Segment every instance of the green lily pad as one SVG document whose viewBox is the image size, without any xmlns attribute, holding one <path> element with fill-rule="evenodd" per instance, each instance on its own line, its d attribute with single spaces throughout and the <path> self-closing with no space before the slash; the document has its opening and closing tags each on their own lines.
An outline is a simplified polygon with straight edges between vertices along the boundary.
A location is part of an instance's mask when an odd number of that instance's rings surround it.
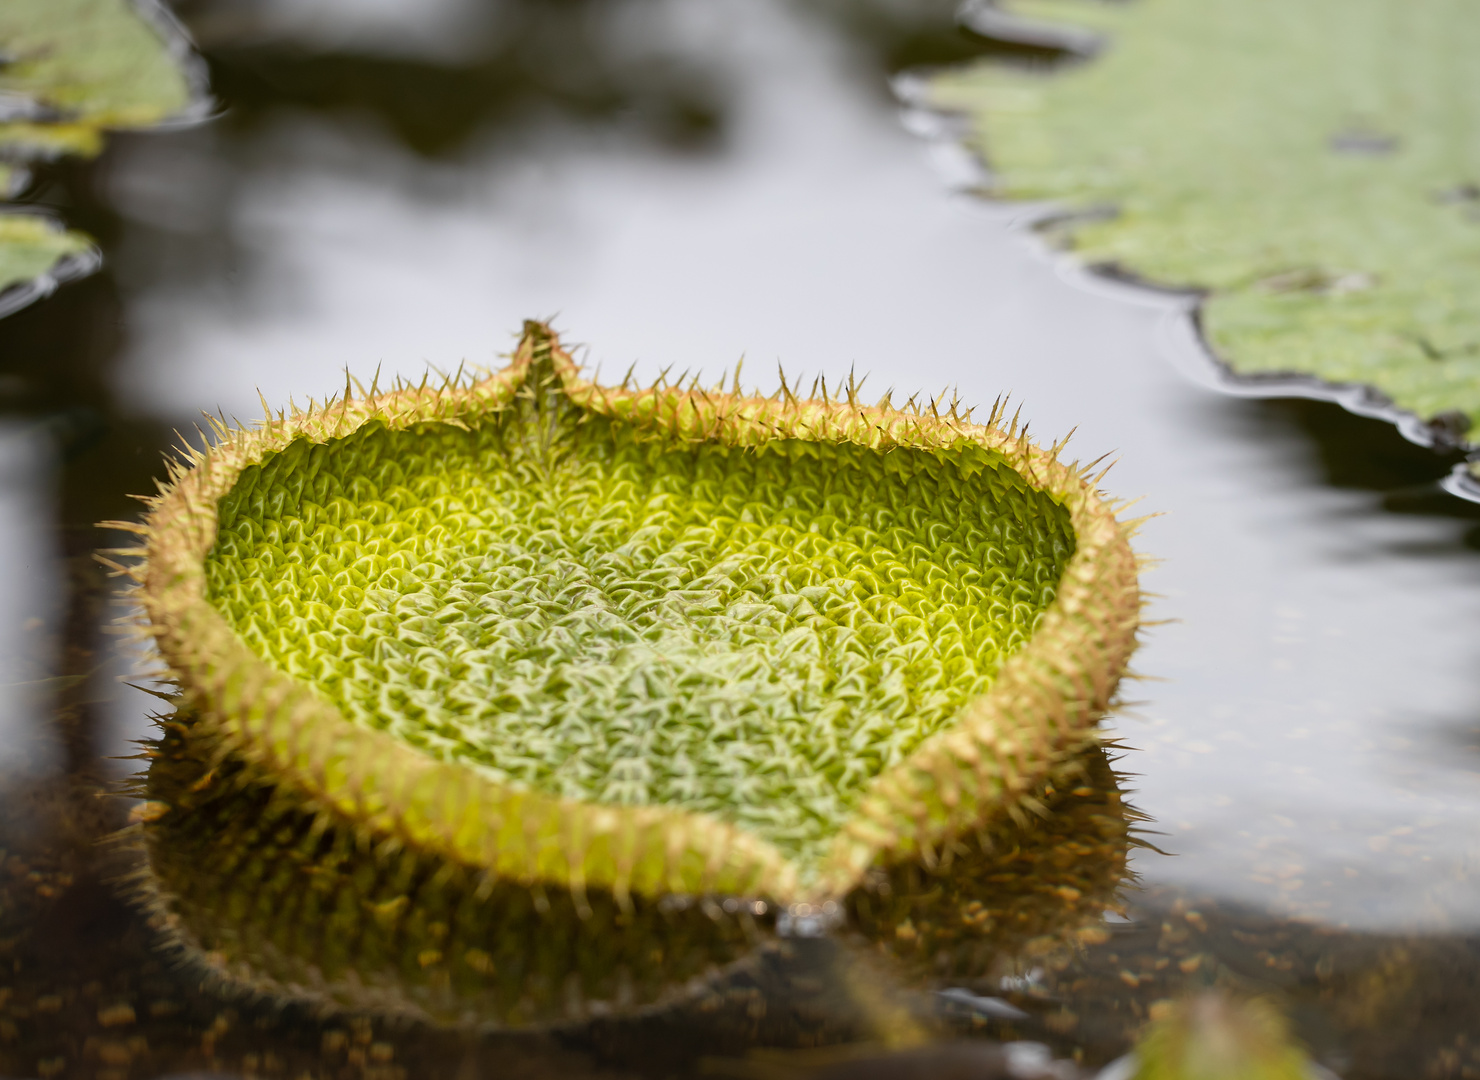
<svg viewBox="0 0 1480 1080">
<path fill-rule="evenodd" d="M 1091 60 L 1046 72 L 990 63 L 939 77 L 931 91 L 934 104 L 970 114 L 976 141 L 996 175 L 995 192 L 1012 198 L 1053 200 L 1079 219 L 1063 222 L 1076 251 L 1087 263 L 1112 266 L 1157 283 L 1207 290 L 1201 322 L 1213 350 L 1239 374 L 1295 373 L 1374 387 L 1401 408 L 1427 419 L 1456 412 L 1480 416 L 1480 140 L 1476 137 L 1475 102 L 1480 100 L 1480 10 L 1466 0 L 1411 5 L 1400 0 L 1312 0 L 1294 5 L 1273 0 L 1137 0 L 1125 3 L 1019 0 L 1003 5 L 1024 18 L 1082 25 L 1102 32 L 1105 47 Z"/>
<path fill-rule="evenodd" d="M 160 27 L 141 17 L 138 7 L 124 0 L 9 0 L 0 11 L 0 49 L 7 62 L 0 69 L 0 94 L 5 96 L 8 112 L 19 119 L 55 121 L 99 129 L 151 126 L 188 108 L 194 96 L 189 78 L 176 59 Z M 0 131 L 0 136 L 24 139 L 24 131 Z"/>
<path fill-rule="evenodd" d="M 574 910 L 607 901 L 622 917 L 715 896 L 721 913 L 782 909 L 840 917 L 851 894 L 910 867 L 939 868 L 1001 818 L 1041 811 L 1043 794 L 1091 746 L 1134 642 L 1140 600 L 1126 531 L 1086 475 L 1008 429 L 955 413 L 783 395 L 768 399 L 669 387 L 635 390 L 586 383 L 546 326 L 531 323 L 510 367 L 483 382 L 352 399 L 231 433 L 181 467 L 150 514 L 138 577 L 150 632 L 189 704 L 195 735 L 311 821 L 405 857 L 441 881 L 455 874 L 512 896 L 566 894 Z"/>
<path fill-rule="evenodd" d="M 70 276 L 66 269 L 71 265 L 86 266 L 95 260 L 87 258 L 93 250 L 90 240 L 81 233 L 62 229 L 50 218 L 32 214 L 0 213 L 0 316 L 49 292 L 59 277 Z"/>
<path fill-rule="evenodd" d="M 92 157 L 101 151 L 105 130 L 148 127 L 184 114 L 201 97 L 200 80 L 189 68 L 188 45 L 161 12 L 157 22 L 146 19 L 129 0 L 9 0 L 0 7 L 0 190 L 2 200 L 24 184 L 25 162 L 65 155 Z M 0 220 L 0 292 L 0 315 L 49 292 L 47 277 L 69 258 L 91 249 L 82 233 L 54 231 L 39 219 L 12 215 Z M 66 262 L 73 271 L 96 260 Z"/>
</svg>

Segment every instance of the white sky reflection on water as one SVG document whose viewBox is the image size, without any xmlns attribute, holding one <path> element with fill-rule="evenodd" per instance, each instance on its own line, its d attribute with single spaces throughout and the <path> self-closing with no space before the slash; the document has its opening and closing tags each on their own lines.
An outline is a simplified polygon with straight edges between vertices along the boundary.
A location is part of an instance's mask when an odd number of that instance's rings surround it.
<svg viewBox="0 0 1480 1080">
<path fill-rule="evenodd" d="M 669 365 L 717 374 L 744 354 L 750 379 L 769 387 L 778 359 L 794 372 L 869 373 L 869 391 L 958 388 L 965 401 L 985 405 L 1009 391 L 1044 438 L 1078 427 L 1072 450 L 1085 459 L 1117 453 L 1107 487 L 1164 516 L 1148 523 L 1138 546 L 1164 562 L 1145 577 L 1157 618 L 1181 620 L 1153 630 L 1134 667 L 1163 681 L 1129 685 L 1140 706 L 1117 727 L 1134 752 L 1123 761 L 1172 858 L 1142 853 L 1135 866 L 1149 883 L 1175 883 L 1361 926 L 1480 924 L 1480 897 L 1465 879 L 1480 843 L 1480 751 L 1459 749 L 1453 736 L 1480 721 L 1480 559 L 1457 544 L 1458 522 L 1385 514 L 1370 494 L 1331 489 L 1320 480 L 1307 438 L 1250 404 L 1218 397 L 1181 377 L 1157 343 L 1158 309 L 1072 288 L 1011 226 L 1018 212 L 952 195 L 841 42 L 774 1 L 686 8 L 691 48 L 713 55 L 735 84 L 736 115 L 723 153 L 675 157 L 588 130 L 558 129 L 490 144 L 452 164 L 415 159 L 362 120 L 286 116 L 234 151 L 249 161 L 230 205 L 229 231 L 241 250 L 233 272 L 137 289 L 127 299 L 131 350 L 118 389 L 138 411 L 177 418 L 204 407 L 247 418 L 258 414 L 257 387 L 274 405 L 340 389 L 344 371 L 420 376 L 425 364 L 492 363 L 527 316 L 551 316 L 612 378 L 635 361 L 643 377 Z M 147 222 L 171 196 L 159 188 L 161 154 L 208 173 L 222 137 L 200 132 L 133 142 L 109 188 L 124 212 Z M 128 237 L 115 264 L 128 289 Z"/>
</svg>

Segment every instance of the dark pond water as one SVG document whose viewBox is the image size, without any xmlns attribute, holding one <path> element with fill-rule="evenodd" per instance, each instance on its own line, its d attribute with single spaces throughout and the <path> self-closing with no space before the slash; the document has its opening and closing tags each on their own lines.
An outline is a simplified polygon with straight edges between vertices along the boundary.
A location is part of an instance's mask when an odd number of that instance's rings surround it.
<svg viewBox="0 0 1480 1080">
<path fill-rule="evenodd" d="M 100 163 L 46 167 L 28 195 L 101 239 L 105 270 L 0 323 L 0 674 L 0 758 L 6 798 L 0 836 L 0 1068 L 6 1075 L 161 1076 L 998 1075 L 987 1039 L 1008 1040 L 1020 1076 L 1054 1053 L 1092 1071 L 1123 1052 L 1154 1002 L 1215 979 L 1277 996 L 1321 1061 L 1346 1077 L 1480 1076 L 1480 596 L 1480 509 L 1440 490 L 1454 459 L 1411 444 L 1389 426 L 1314 400 L 1267 401 L 1221 394 L 1190 342 L 1185 302 L 1088 280 L 1032 237 L 1033 208 L 992 204 L 968 193 L 978 173 L 930 117 L 902 114 L 889 73 L 994 53 L 1004 62 L 1053 62 L 1051 52 L 959 33 L 948 4 L 782 0 L 550 2 L 208 0 L 179 9 L 208 56 L 223 115 L 194 129 L 116 138 Z M 901 991 L 883 1019 L 848 989 L 872 979 L 811 942 L 698 1007 L 530 1037 L 464 1035 L 232 996 L 179 970 L 126 899 L 130 851 L 104 842 L 130 807 L 96 793 L 134 771 L 133 740 L 151 736 L 154 698 L 119 681 L 139 660 L 102 629 L 118 612 L 90 552 L 101 542 L 92 522 L 135 514 L 127 494 L 150 491 L 163 449 L 205 409 L 248 419 L 269 403 L 335 393 L 345 380 L 494 363 L 529 316 L 549 317 L 607 373 L 734 367 L 768 389 L 776 366 L 837 377 L 856 369 L 879 391 L 954 388 L 970 404 L 1009 393 L 1045 439 L 1070 431 L 1079 457 L 1117 456 L 1106 486 L 1151 513 L 1138 547 L 1161 561 L 1144 582 L 1157 595 L 1126 708 L 1113 719 L 1128 798 L 1151 819 L 1125 894 L 1130 907 L 1066 959 L 1007 949 L 985 982 Z M 858 1058 L 902 1022 L 935 1033 L 941 1047 L 865 1066 Z"/>
</svg>

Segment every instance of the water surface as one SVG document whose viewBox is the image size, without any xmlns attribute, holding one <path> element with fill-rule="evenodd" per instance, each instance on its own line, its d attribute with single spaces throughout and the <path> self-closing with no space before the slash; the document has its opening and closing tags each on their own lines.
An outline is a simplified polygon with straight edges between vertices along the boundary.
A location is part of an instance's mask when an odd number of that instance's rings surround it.
<svg viewBox="0 0 1480 1080">
<path fill-rule="evenodd" d="M 973 176 L 949 146 L 912 136 L 887 90 L 882 55 L 910 37 L 860 28 L 824 4 L 721 0 L 705 5 L 622 3 L 568 48 L 582 77 L 517 85 L 485 112 L 419 128 L 409 99 L 355 98 L 357 71 L 432 93 L 441 77 L 456 91 L 513 26 L 446 2 L 438 18 L 410 20 L 399 7 L 188 6 L 231 111 L 197 129 L 120 138 L 96 170 L 56 168 L 33 197 L 63 206 L 105 243 L 109 270 L 0 325 L 14 421 L 5 428 L 2 548 L 15 566 L 0 602 L 6 652 L 42 627 L 79 626 L 94 616 L 60 600 L 57 582 L 87 546 L 86 522 L 131 513 L 121 493 L 144 488 L 170 431 L 204 410 L 236 418 L 342 389 L 347 371 L 365 381 L 497 363 L 525 317 L 550 317 L 606 377 L 688 369 L 716 379 L 743 358 L 745 380 L 770 390 L 776 367 L 836 379 L 867 372 L 870 393 L 953 390 L 982 407 L 1009 393 L 1045 442 L 1074 430 L 1070 454 L 1117 459 L 1105 489 L 1141 500 L 1139 549 L 1158 561 L 1143 582 L 1155 596 L 1127 707 L 1112 720 L 1137 804 L 1160 834 L 1133 859 L 1151 913 L 1197 903 L 1265 931 L 1294 915 L 1366 960 L 1404 944 L 1409 983 L 1467 995 L 1444 964 L 1480 926 L 1472 869 L 1480 869 L 1480 577 L 1472 510 L 1438 491 L 1449 460 L 1404 442 L 1391 428 L 1318 402 L 1268 403 L 1219 395 L 1165 331 L 1171 300 L 1087 287 L 1029 233 L 1034 208 L 991 203 L 952 183 Z M 90 775 L 127 769 L 95 761 L 150 733 L 151 698 L 107 679 L 134 662 L 114 652 L 86 688 L 53 691 L 88 721 L 30 763 Z M 1097 1045 L 1109 1055 L 1133 1028 L 1140 991 L 1097 953 L 1109 980 L 1078 1011 L 1125 1015 Z M 7 724 L 39 732 L 46 707 L 6 669 Z M 1424 1029 L 1390 1046 L 1393 1062 L 1428 1055 L 1465 1026 Z M 1330 1037 L 1327 1060 L 1361 1075 L 1402 1075 L 1400 1066 L 1351 1060 L 1350 1035 Z M 1305 970 L 1299 942 L 1259 973 Z M 1144 957 L 1191 947 L 1161 937 L 1131 947 Z M 1297 982 L 1319 998 L 1328 985 L 1313 973 Z M 936 18 L 929 41 L 954 41 Z"/>
</svg>

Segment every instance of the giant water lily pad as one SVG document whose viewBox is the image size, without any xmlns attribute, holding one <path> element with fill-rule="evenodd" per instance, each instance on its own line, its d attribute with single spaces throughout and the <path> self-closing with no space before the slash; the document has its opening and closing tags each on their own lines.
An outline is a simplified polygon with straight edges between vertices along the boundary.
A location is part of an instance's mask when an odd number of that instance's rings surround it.
<svg viewBox="0 0 1480 1080">
<path fill-rule="evenodd" d="M 1003 6 L 1024 17 L 1090 26 L 1104 33 L 1105 48 L 1090 61 L 1047 72 L 989 63 L 938 79 L 934 102 L 972 115 L 976 140 L 996 174 L 996 192 L 1015 198 L 1056 200 L 1068 211 L 1095 211 L 1070 224 L 1074 248 L 1088 263 L 1113 265 L 1158 283 L 1209 290 L 1202 312 L 1205 333 L 1218 355 L 1240 373 L 1302 373 L 1338 383 L 1367 384 L 1424 419 L 1455 411 L 1480 416 L 1480 133 L 1475 103 L 1480 100 L 1480 9 L 1466 0 L 1441 0 L 1417 5 L 1399 0 L 1134 0 L 1126 3 L 1015 0 Z"/>
<path fill-rule="evenodd" d="M 1017 431 L 955 414 L 831 399 L 757 398 L 719 391 L 607 388 L 585 381 L 545 326 L 530 324 L 511 366 L 481 383 L 350 399 L 231 433 L 180 467 L 149 515 L 139 579 L 150 632 L 186 698 L 193 737 L 316 826 L 404 856 L 421 873 L 547 908 L 554 893 L 576 914 L 610 910 L 615 928 L 708 897 L 703 918 L 750 920 L 759 912 L 841 913 L 850 894 L 907 865 L 938 867 L 990 822 L 1040 809 L 1045 786 L 1078 767 L 1134 644 L 1140 599 L 1126 531 L 1083 470 L 1062 463 Z M 615 997 L 632 1004 L 655 1000 L 657 981 L 629 978 Z M 716 940 L 738 949 L 750 931 L 730 930 Z"/>
<path fill-rule="evenodd" d="M 187 43 L 159 8 L 149 20 L 130 0 L 7 0 L 0 8 L 0 200 L 22 187 L 26 162 L 66 155 L 91 157 L 100 152 L 106 130 L 149 127 L 185 113 L 202 94 L 201 79 L 194 70 Z M 90 243 L 81 233 L 49 230 L 44 222 L 9 217 L 0 220 L 0 291 L 13 290 L 9 298 L 0 298 L 0 313 L 19 306 L 18 301 L 45 294 L 46 288 L 27 288 L 28 284 L 58 270 L 64 260 L 88 250 Z"/>
</svg>

